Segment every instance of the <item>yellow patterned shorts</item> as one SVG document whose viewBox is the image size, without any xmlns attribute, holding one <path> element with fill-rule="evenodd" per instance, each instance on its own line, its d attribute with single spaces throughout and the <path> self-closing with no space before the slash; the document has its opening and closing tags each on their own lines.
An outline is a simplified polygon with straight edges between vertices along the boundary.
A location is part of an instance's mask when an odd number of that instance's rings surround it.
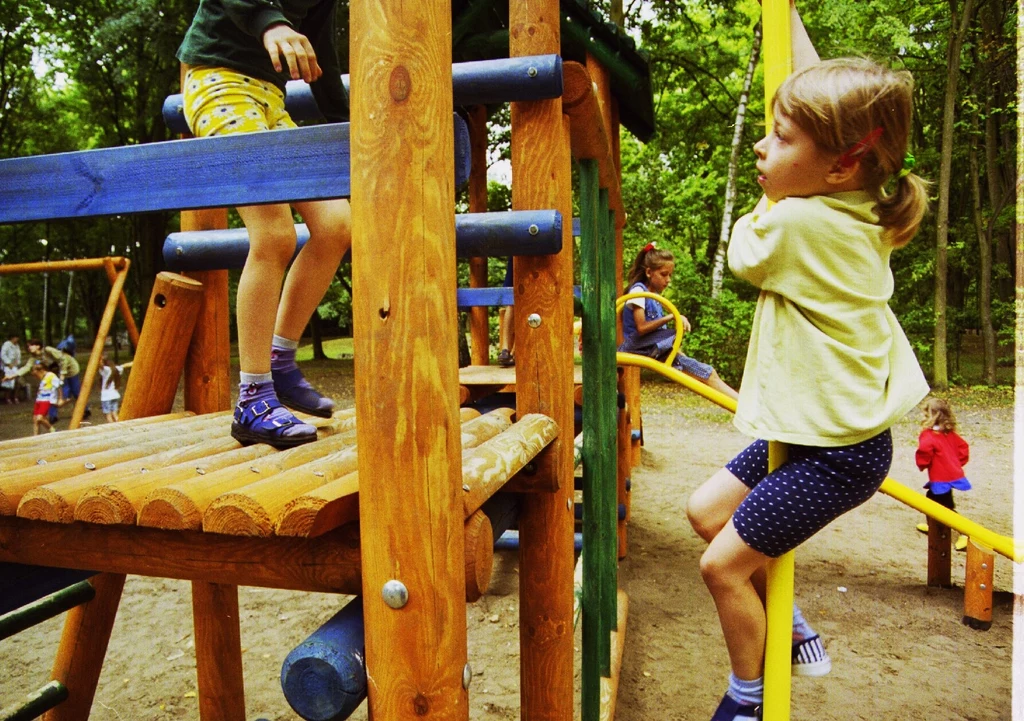
<svg viewBox="0 0 1024 721">
<path fill-rule="evenodd" d="M 285 109 L 284 95 L 280 89 L 271 83 L 225 68 L 197 66 L 187 72 L 183 90 L 185 118 L 194 136 L 202 137 L 292 128 L 297 127 Z"/>
</svg>

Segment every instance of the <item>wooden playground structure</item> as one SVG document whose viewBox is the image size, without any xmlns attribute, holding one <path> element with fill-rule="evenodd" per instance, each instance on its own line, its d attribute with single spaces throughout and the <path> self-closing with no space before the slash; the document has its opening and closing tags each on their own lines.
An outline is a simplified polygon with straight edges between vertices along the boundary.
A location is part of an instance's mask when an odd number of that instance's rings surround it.
<svg viewBox="0 0 1024 721">
<path fill-rule="evenodd" d="M 616 511 L 629 471 L 628 407 L 617 408 L 613 301 L 620 283 L 622 210 L 618 165 L 618 94 L 628 100 L 642 84 L 601 62 L 623 62 L 581 25 L 579 2 L 508 4 L 508 60 L 452 65 L 452 37 L 465 38 L 469 25 L 452 25 L 451 3 L 351 3 L 351 122 L 269 134 L 179 141 L 0 161 L 0 223 L 182 209 L 182 234 L 169 240 L 170 256 L 187 257 L 188 234 L 224 228 L 225 212 L 192 209 L 348 196 L 352 203 L 356 407 L 319 420 L 317 442 L 279 453 L 260 445 L 242 448 L 227 435 L 230 404 L 227 258 L 223 247 L 182 273 L 157 276 L 121 411 L 123 423 L 75 431 L 75 442 L 40 448 L 24 440 L 0 443 L 0 556 L 7 586 L 24 590 L 9 606 L 45 599 L 4 617 L 4 634 L 67 610 L 52 681 L 11 714 L 59 719 L 87 719 L 126 573 L 185 579 L 192 583 L 200 717 L 204 719 L 245 719 L 237 588 L 246 585 L 361 595 L 369 705 L 374 718 L 468 719 L 470 662 L 467 656 L 465 603 L 486 591 L 493 551 L 492 518 L 480 510 L 501 491 L 515 499 L 519 538 L 522 717 L 567 719 L 573 716 L 574 488 L 573 267 L 571 161 L 580 162 L 585 369 L 583 380 L 585 504 L 583 718 L 609 717 L 614 705 L 613 644 L 621 660 L 626 605 L 616 586 L 616 556 L 626 548 Z M 516 355 L 514 412 L 459 409 L 469 391 L 457 369 L 455 260 L 467 246 L 486 256 L 515 255 Z M 481 211 L 487 104 L 512 100 L 513 211 L 474 237 L 475 217 L 452 223 L 456 187 L 473 169 L 472 210 Z M 564 32 L 576 45 L 579 62 L 562 61 Z M 185 413 L 170 413 L 183 374 Z M 472 105 L 469 127 L 453 113 L 453 104 Z M 393 258 L 393 273 L 379 273 L 381 257 Z M 518 227 L 529 241 L 507 248 Z M 537 210 L 554 219 L 545 235 Z M 634 118 L 644 104 L 626 103 Z"/>
<path fill-rule="evenodd" d="M 508 1 L 507 59 L 451 63 L 485 3 L 459 3 L 465 11 L 453 25 L 450 2 L 372 3 L 352 0 L 351 122 L 252 136 L 231 136 L 0 161 L 0 223 L 182 209 L 181 233 L 169 237 L 164 256 L 180 273 L 161 273 L 155 282 L 118 424 L 77 430 L 72 442 L 41 448 L 27 440 L 0 442 L 0 583 L 23 593 L 6 595 L 0 637 L 66 610 L 67 616 L 51 682 L 14 712 L 54 720 L 88 718 L 126 573 L 189 580 L 192 586 L 200 717 L 205 721 L 245 719 L 237 586 L 245 585 L 359 595 L 345 618 L 360 626 L 370 711 L 374 719 L 467 719 L 471 676 L 464 605 L 487 591 L 495 538 L 514 521 L 518 524 L 521 718 L 573 718 L 575 405 L 583 406 L 582 719 L 612 717 L 629 603 L 617 586 L 617 560 L 626 554 L 630 472 L 639 454 L 639 362 L 617 355 L 615 299 L 622 287 L 622 208 L 618 144 L 620 122 L 639 136 L 651 131 L 633 88 L 624 91 L 621 58 L 581 23 L 576 0 Z M 260 445 L 242 448 L 227 434 L 231 395 L 227 270 L 245 258 L 246 234 L 227 230 L 222 207 L 342 196 L 352 202 L 356 407 L 319 420 L 317 442 L 282 452 Z M 457 308 L 515 304 L 516 369 L 487 369 L 486 317 L 476 310 L 472 324 L 474 366 L 460 371 L 457 362 Z M 513 213 L 486 214 L 486 105 L 512 101 Z M 584 360 L 581 378 L 573 364 L 573 160 L 577 160 Z M 486 289 L 486 259 L 471 262 L 473 288 L 456 290 L 456 258 L 514 255 L 516 285 L 510 289 Z M 514 386 L 515 409 L 476 410 L 459 405 Z M 471 214 L 454 217 L 456 186 L 469 180 Z M 793 597 L 773 590 L 773 603 L 787 619 Z M 171 413 L 183 374 L 185 412 Z M 582 58 L 568 59 L 568 43 L 586 48 Z M 789 4 L 765 0 L 766 15 Z M 390 273 L 380 273 L 380 258 L 393 259 Z M 469 105 L 468 124 L 452 111 Z M 780 670 L 789 671 L 788 640 Z M 772 639 L 789 636 L 774 623 Z"/>
</svg>

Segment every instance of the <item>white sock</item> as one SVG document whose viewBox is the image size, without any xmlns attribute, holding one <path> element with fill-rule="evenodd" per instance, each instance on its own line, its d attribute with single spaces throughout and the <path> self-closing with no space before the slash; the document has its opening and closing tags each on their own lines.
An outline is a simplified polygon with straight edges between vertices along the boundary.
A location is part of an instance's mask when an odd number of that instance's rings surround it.
<svg viewBox="0 0 1024 721">
<path fill-rule="evenodd" d="M 291 340 L 274 334 L 272 341 L 272 346 L 280 348 L 293 350 L 298 348 L 299 344 L 299 340 Z"/>
<path fill-rule="evenodd" d="M 728 695 L 741 704 L 752 705 L 757 705 L 763 702 L 764 685 L 762 677 L 752 680 L 743 680 L 730 673 L 729 682 Z"/>
</svg>

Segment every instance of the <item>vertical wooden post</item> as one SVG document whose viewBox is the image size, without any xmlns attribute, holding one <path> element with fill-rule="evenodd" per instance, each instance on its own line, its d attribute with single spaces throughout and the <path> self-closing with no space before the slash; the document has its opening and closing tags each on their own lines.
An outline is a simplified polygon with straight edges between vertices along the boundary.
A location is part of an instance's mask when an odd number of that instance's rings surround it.
<svg viewBox="0 0 1024 721">
<path fill-rule="evenodd" d="M 542 412 L 554 418 L 561 434 L 552 445 L 548 463 L 537 472 L 551 475 L 557 493 L 524 495 L 520 518 L 520 617 L 521 719 L 571 719 L 573 715 L 573 504 L 573 438 L 568 429 L 573 427 L 572 346 L 573 280 L 571 223 L 563 222 L 563 250 L 555 256 L 515 259 L 517 413 Z M 568 120 L 563 117 L 561 97 L 549 100 L 511 103 L 512 141 L 513 209 L 555 209 L 571 219 L 571 166 Z M 512 57 L 560 52 L 560 13 L 558 0 L 511 0 L 510 7 L 510 53 Z M 528 324 L 531 315 L 541 322 L 535 328 Z"/>
<path fill-rule="evenodd" d="M 125 420 L 169 413 L 184 364 L 184 338 L 192 332 L 202 288 L 200 284 L 172 273 L 160 273 L 154 284 L 143 334 L 140 338 L 120 415 Z M 69 699 L 44 715 L 45 721 L 82 721 L 88 718 L 125 579 L 125 575 L 103 573 L 92 579 L 96 594 L 93 600 L 68 612 L 52 674 L 54 679 L 69 689 Z"/>
<path fill-rule="evenodd" d="M 463 515 L 456 337 L 452 79 L 451 68 L 451 3 L 427 0 L 414 3 L 356 1 L 350 7 L 351 52 L 353 275 L 353 301 L 362 566 L 367 670 L 371 713 L 377 719 L 468 719 L 468 696 L 462 680 L 467 660 Z M 380 257 L 393 258 L 388 274 L 380 273 Z"/>
<path fill-rule="evenodd" d="M 951 535 L 950 528 L 934 519 L 928 517 L 928 551 L 927 574 L 927 585 L 933 587 L 950 588 L 952 584 L 951 579 Z"/>
<path fill-rule="evenodd" d="M 964 610 L 963 623 L 977 630 L 988 630 L 992 623 L 993 580 L 994 572 L 994 555 L 991 550 L 977 544 L 973 539 L 969 539 L 965 572 L 964 593 Z"/>
<path fill-rule="evenodd" d="M 119 574 L 101 573 L 90 580 L 96 592 L 93 600 L 72 609 L 67 613 L 52 673 L 53 679 L 63 684 L 68 690 L 68 699 L 43 715 L 44 721 L 83 721 L 89 717 L 98 681 L 126 576 Z"/>
<path fill-rule="evenodd" d="M 245 721 L 245 706 L 237 586 L 193 581 L 192 592 L 200 718 L 204 721 Z"/>
<path fill-rule="evenodd" d="M 488 211 L 487 151 L 488 137 L 486 105 L 479 105 L 471 108 L 469 112 L 469 122 L 471 161 L 471 170 L 469 180 L 469 209 L 471 213 L 484 212 Z M 470 350 L 472 365 L 487 365 L 489 361 L 489 340 L 488 309 L 484 307 L 474 307 L 469 310 L 469 325 L 471 337 Z M 486 287 L 488 283 L 488 258 L 469 258 L 470 279 L 470 288 Z"/>
</svg>

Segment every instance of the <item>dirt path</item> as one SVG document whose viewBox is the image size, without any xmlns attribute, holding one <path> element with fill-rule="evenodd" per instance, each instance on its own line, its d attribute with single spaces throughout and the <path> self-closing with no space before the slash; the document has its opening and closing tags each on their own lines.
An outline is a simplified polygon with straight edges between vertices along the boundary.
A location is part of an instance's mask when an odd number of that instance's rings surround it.
<svg viewBox="0 0 1024 721">
<path fill-rule="evenodd" d="M 881 495 L 810 540 L 797 555 L 797 598 L 806 616 L 826 640 L 835 668 L 826 679 L 795 679 L 793 687 L 793 720 L 1009 721 L 1011 653 L 1011 563 L 997 556 L 994 624 L 987 633 L 962 626 L 962 589 L 930 589 L 925 586 L 926 538 L 914 530 L 919 515 Z M 645 445 L 642 465 L 634 470 L 629 555 L 620 567 L 620 583 L 631 599 L 617 716 L 620 721 L 701 721 L 709 717 L 725 686 L 727 659 L 712 604 L 696 570 L 703 545 L 685 522 L 686 495 L 747 443 L 731 426 L 728 415 L 669 385 L 644 382 Z M 98 721 L 198 718 L 188 583 L 129 577 L 91 716 Z M 297 719 L 282 697 L 278 677 L 286 653 L 339 608 L 343 600 L 331 596 L 247 588 L 240 591 L 248 719 Z M 519 719 L 517 583 L 515 554 L 498 554 L 490 594 L 467 608 L 472 668 L 471 719 Z M 977 490 L 957 497 L 961 510 L 974 520 L 1003 533 L 1011 532 L 1013 423 L 1010 392 L 993 393 L 959 414 L 962 433 L 973 445 L 968 473 Z M 0 644 L 0 708 L 46 682 L 60 630 L 60 620 L 52 620 Z M 918 428 L 913 417 L 895 427 L 896 457 L 891 475 L 916 488 L 923 482 L 912 461 Z M 351 401 L 351 364 L 321 364 L 332 373 L 327 383 L 342 402 Z M 0 406 L 0 435 L 27 428 L 26 406 Z M 955 555 L 953 581 L 962 585 L 964 555 Z M 366 719 L 365 704 L 353 718 Z"/>
</svg>

